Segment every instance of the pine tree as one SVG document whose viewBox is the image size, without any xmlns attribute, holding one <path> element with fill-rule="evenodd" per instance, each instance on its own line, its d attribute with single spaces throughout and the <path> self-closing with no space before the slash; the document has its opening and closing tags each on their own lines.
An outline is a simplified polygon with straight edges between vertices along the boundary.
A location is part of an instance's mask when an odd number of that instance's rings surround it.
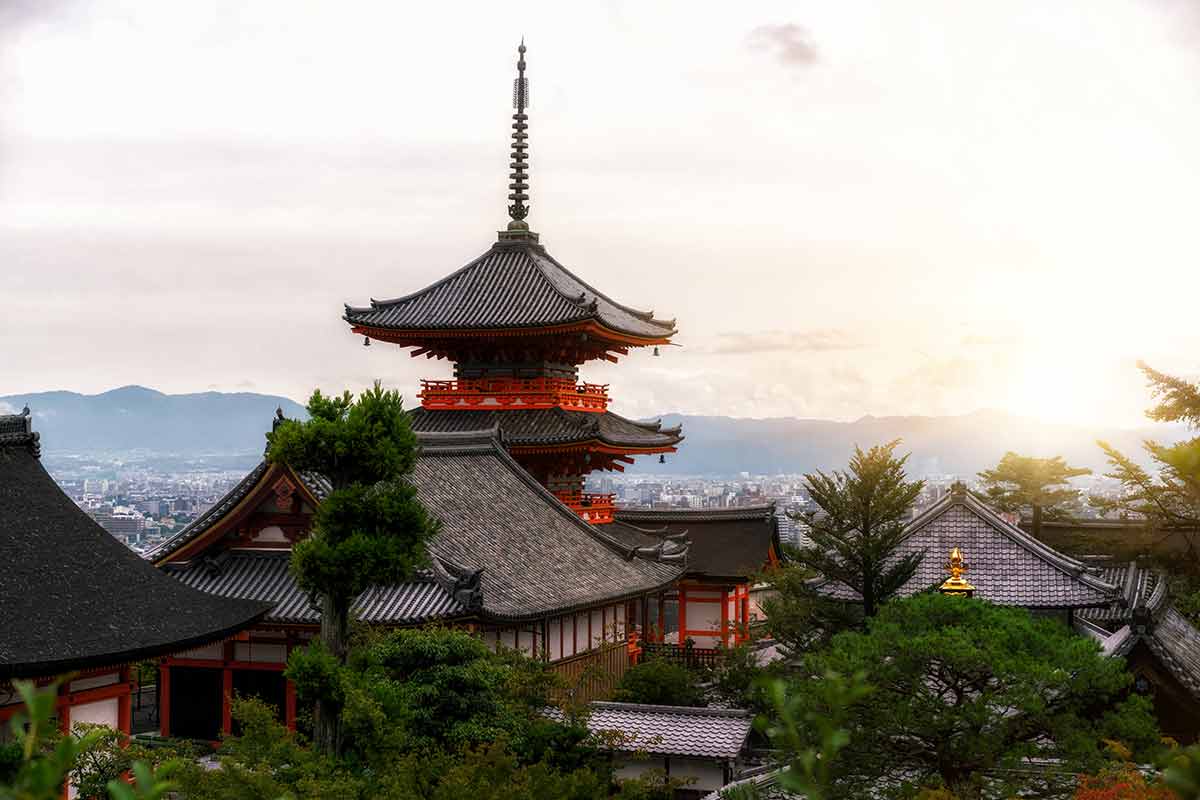
<svg viewBox="0 0 1200 800">
<path fill-rule="evenodd" d="M 857 445 L 846 471 L 818 472 L 805 475 L 805 486 L 810 497 L 823 513 L 809 515 L 811 546 L 798 549 L 794 555 L 800 563 L 832 581 L 839 582 L 853 589 L 862 597 L 864 614 L 872 618 L 880 605 L 906 584 L 920 564 L 922 554 L 911 554 L 897 558 L 893 555 L 903 539 L 909 511 L 924 485 L 923 481 L 907 482 L 904 467 L 908 455 L 896 459 L 893 452 L 900 443 L 898 439 L 885 445 L 872 447 L 864 453 Z"/>
<path fill-rule="evenodd" d="M 308 402 L 309 421 L 283 421 L 269 437 L 268 460 L 323 476 L 332 487 L 314 515 L 311 535 L 294 545 L 290 567 L 300 587 L 321 604 L 321 638 L 305 653 L 294 654 L 288 674 L 317 698 L 314 743 L 321 752 L 338 753 L 341 747 L 338 669 L 346 663 L 350 607 L 357 596 L 371 586 L 406 581 L 425 560 L 425 544 L 437 527 L 417 498 L 414 486 L 405 479 L 416 462 L 418 446 L 397 391 L 384 391 L 378 383 L 355 400 L 349 391 L 338 397 L 326 397 L 317 389 Z"/>
<path fill-rule="evenodd" d="M 1117 511 L 1145 518 L 1153 528 L 1183 535 L 1194 560 L 1200 560 L 1197 539 L 1200 535 L 1200 436 L 1168 447 L 1154 441 L 1145 441 L 1143 446 L 1157 467 L 1156 474 L 1152 474 L 1104 441 L 1097 442 L 1108 457 L 1111 469 L 1106 475 L 1120 481 L 1124 490 L 1118 498 L 1092 498 L 1092 503 L 1103 511 Z M 1147 411 L 1147 416 L 1154 421 L 1183 423 L 1193 430 L 1200 429 L 1200 385 L 1156 371 L 1140 361 L 1139 367 L 1146 376 L 1156 404 Z"/>
<path fill-rule="evenodd" d="M 1041 537 L 1043 519 L 1061 517 L 1063 505 L 1077 497 L 1077 493 L 1067 485 L 1070 478 L 1091 474 L 1091 469 L 1070 467 L 1061 456 L 1050 458 L 1038 458 L 1019 455 L 1010 451 L 1006 453 L 995 468 L 978 473 L 986 487 L 986 499 L 1004 511 L 1020 511 L 1028 507 L 1032 513 L 1032 529 L 1035 537 Z"/>
</svg>

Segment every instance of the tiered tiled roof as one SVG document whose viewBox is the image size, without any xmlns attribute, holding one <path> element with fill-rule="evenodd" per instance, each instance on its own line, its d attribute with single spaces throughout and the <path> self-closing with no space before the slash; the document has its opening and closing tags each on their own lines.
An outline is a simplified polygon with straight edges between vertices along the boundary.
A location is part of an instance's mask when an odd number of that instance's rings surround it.
<svg viewBox="0 0 1200 800">
<path fill-rule="evenodd" d="M 567 411 L 561 408 L 492 411 L 478 410 L 430 410 L 418 408 L 411 411 L 414 430 L 425 433 L 477 431 L 483 428 L 497 427 L 506 446 L 513 447 L 549 446 L 596 442 L 624 449 L 658 449 L 674 447 L 683 439 L 680 427 L 663 428 L 660 422 L 635 422 L 610 412 Z"/>
<path fill-rule="evenodd" d="M 200 592 L 169 579 L 103 530 L 62 492 L 38 459 L 38 434 L 32 431 L 28 415 L 0 416 L 0 586 L 0 677 L 50 675 L 85 668 L 113 665 L 187 649 L 223 638 L 256 622 L 270 607 L 259 602 L 221 598 Z"/>
<path fill-rule="evenodd" d="M 638 311 L 615 302 L 573 274 L 548 254 L 541 245 L 529 239 L 515 242 L 502 241 L 460 269 L 420 291 L 391 300 L 372 300 L 369 307 L 346 306 L 344 318 L 353 326 L 381 330 L 436 332 L 517 328 L 545 328 L 594 321 L 611 330 L 637 338 L 655 341 L 665 340 L 676 332 L 674 320 L 656 320 L 652 312 Z"/>
<path fill-rule="evenodd" d="M 677 509 L 631 509 L 618 511 L 610 532 L 632 546 L 646 546 L 662 540 L 685 540 L 689 543 L 688 574 L 700 577 L 745 579 L 761 572 L 771 559 L 772 551 L 777 559 L 781 552 L 775 505 L 770 504 L 739 508 L 683 510 Z"/>
<path fill-rule="evenodd" d="M 399 624 L 466 614 L 500 620 L 531 619 L 637 595 L 671 584 L 683 572 L 687 547 L 682 545 L 637 552 L 583 521 L 542 486 L 506 453 L 493 430 L 458 433 L 418 434 L 422 450 L 412 476 L 422 502 L 441 525 L 429 547 L 432 573 L 399 586 L 371 589 L 356 601 L 367 620 Z M 194 557 L 183 567 L 172 567 L 172 572 L 191 584 L 232 596 L 268 599 L 277 604 L 273 616 L 285 621 L 308 621 L 304 600 L 287 574 L 281 558 L 234 553 L 219 555 L 222 545 L 215 540 Z M 261 465 L 215 506 L 227 511 L 204 515 L 150 555 L 160 564 L 187 544 L 209 534 L 227 512 L 252 492 L 267 470 Z M 298 476 L 316 503 L 328 493 L 329 485 L 321 476 L 305 474 Z"/>
<path fill-rule="evenodd" d="M 1107 607 L 1118 599 L 1118 587 L 1104 580 L 1098 571 L 1047 546 L 999 517 L 994 511 L 966 491 L 956 491 L 948 494 L 910 523 L 906 537 L 896 552 L 896 558 L 912 553 L 923 553 L 924 557 L 914 575 L 901 591 L 901 595 L 911 595 L 940 585 L 946 578 L 945 562 L 952 548 L 960 548 L 969 568 L 965 577 L 976 589 L 975 596 L 993 603 L 1031 608 L 1074 608 Z M 851 588 L 835 583 L 817 583 L 818 590 L 836 598 L 856 601 L 860 599 Z"/>
<path fill-rule="evenodd" d="M 657 755 L 733 760 L 738 757 L 746 743 L 754 717 L 746 710 L 607 702 L 592 702 L 587 723 L 592 734 L 616 731 L 628 737 L 618 749 Z M 551 709 L 551 715 L 561 714 Z"/>
</svg>

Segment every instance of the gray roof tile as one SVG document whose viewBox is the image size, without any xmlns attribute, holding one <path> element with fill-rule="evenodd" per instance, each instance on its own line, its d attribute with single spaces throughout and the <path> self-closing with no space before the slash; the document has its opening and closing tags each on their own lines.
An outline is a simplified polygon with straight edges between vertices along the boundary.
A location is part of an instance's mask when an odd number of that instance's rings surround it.
<svg viewBox="0 0 1200 800">
<path fill-rule="evenodd" d="M 369 307 L 346 307 L 344 319 L 354 325 L 396 330 L 429 331 L 552 326 L 594 320 L 615 331 L 647 339 L 662 339 L 675 334 L 674 321 L 656 320 L 651 312 L 640 312 L 617 303 L 578 278 L 549 255 L 542 246 L 531 242 L 499 243 L 457 271 L 416 293 L 390 300 L 372 301 Z"/>
<path fill-rule="evenodd" d="M 924 557 L 914 576 L 901 591 L 901 595 L 911 595 L 941 584 L 948 576 L 944 566 L 951 550 L 955 547 L 961 548 L 969 568 L 964 578 L 976 588 L 975 596 L 997 604 L 1037 608 L 1106 607 L 1118 599 L 1118 587 L 1103 580 L 1095 570 L 1049 547 L 1008 523 L 971 495 L 950 493 L 909 524 L 909 533 L 897 551 L 897 557 L 912 553 L 925 553 Z M 839 599 L 858 600 L 857 594 L 844 585 L 827 583 L 818 588 Z"/>
<path fill-rule="evenodd" d="M 595 702 L 590 705 L 588 727 L 592 732 L 619 731 L 628 737 L 626 750 L 673 756 L 697 757 L 727 760 L 736 759 L 745 745 L 753 722 L 753 716 L 746 710 L 654 705 L 608 702 Z"/>
<path fill-rule="evenodd" d="M 166 572 L 190 587 L 215 595 L 273 602 L 274 606 L 264 619 L 269 623 L 319 624 L 320 612 L 297 585 L 289 570 L 290 552 L 228 551 L 215 559 L 193 561 L 181 566 L 166 566 Z M 451 591 L 437 582 L 431 572 L 425 572 L 402 584 L 368 589 L 357 598 L 352 608 L 353 615 L 362 621 L 375 624 L 410 624 L 465 615 L 469 610 L 456 600 Z"/>
<path fill-rule="evenodd" d="M 419 432 L 468 432 L 497 427 L 502 441 L 509 446 L 527 446 L 576 443 L 597 440 L 613 446 L 651 449 L 673 447 L 683 440 L 679 427 L 663 428 L 659 422 L 635 422 L 610 412 L 571 411 L 560 408 L 538 409 L 508 409 L 501 411 L 479 410 L 430 410 L 418 408 L 411 411 L 413 428 Z"/>
</svg>

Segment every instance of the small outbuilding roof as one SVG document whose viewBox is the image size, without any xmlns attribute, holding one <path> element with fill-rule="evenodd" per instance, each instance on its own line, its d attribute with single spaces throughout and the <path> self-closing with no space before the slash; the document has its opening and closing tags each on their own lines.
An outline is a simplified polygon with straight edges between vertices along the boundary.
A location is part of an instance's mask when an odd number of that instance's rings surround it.
<svg viewBox="0 0 1200 800">
<path fill-rule="evenodd" d="M 738 757 L 745 745 L 753 722 L 753 715 L 747 710 L 605 702 L 592 702 L 587 726 L 594 733 L 618 731 L 626 737 L 619 750 L 631 752 L 642 752 L 658 755 L 734 760 Z"/>
<path fill-rule="evenodd" d="M 104 530 L 63 493 L 39 460 L 39 435 L 32 430 L 28 414 L 0 417 L 0 589 L 0 678 L 55 675 L 74 670 L 119 664 L 199 646 L 226 637 L 255 623 L 270 609 L 269 603 L 212 596 L 168 578 Z"/>
</svg>

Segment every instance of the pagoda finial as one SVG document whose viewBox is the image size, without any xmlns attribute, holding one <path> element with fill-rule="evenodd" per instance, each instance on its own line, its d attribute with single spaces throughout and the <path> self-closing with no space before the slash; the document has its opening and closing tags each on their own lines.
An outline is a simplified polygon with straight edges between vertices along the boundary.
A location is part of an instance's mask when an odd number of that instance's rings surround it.
<svg viewBox="0 0 1200 800">
<path fill-rule="evenodd" d="M 513 84 L 513 105 L 516 110 L 513 116 L 512 150 L 510 168 L 510 189 L 508 210 L 511 220 L 508 224 L 508 231 L 528 231 L 528 225 L 525 221 L 529 211 L 528 201 L 527 144 L 527 116 L 525 112 L 529 101 L 529 85 L 525 75 L 525 55 L 526 49 L 523 37 L 518 49 L 519 56 L 517 64 L 518 75 Z"/>
</svg>

